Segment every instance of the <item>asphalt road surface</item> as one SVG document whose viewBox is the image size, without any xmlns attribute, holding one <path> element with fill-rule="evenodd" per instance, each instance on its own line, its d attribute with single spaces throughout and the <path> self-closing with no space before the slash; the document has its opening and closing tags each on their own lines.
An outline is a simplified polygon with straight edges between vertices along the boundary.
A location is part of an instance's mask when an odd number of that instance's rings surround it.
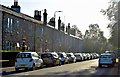
<svg viewBox="0 0 120 77">
<path fill-rule="evenodd" d="M 67 64 L 59 66 L 49 67 L 45 67 L 41 69 L 39 69 L 32 71 L 28 71 L 20 70 L 20 72 L 16 72 L 14 69 L 14 67 L 10 67 L 12 68 L 5 70 L 7 69 L 3 69 L 2 72 L 3 72 L 2 75 L 5 76 L 9 75 L 16 76 L 29 76 L 33 75 L 34 77 L 34 75 L 38 76 L 42 75 L 43 76 L 47 75 L 46 76 L 48 75 L 51 76 L 49 75 L 54 76 L 52 75 L 57 76 L 64 76 L 66 77 L 66 75 L 72 76 L 73 75 L 84 75 L 94 77 L 94 75 L 100 76 L 103 75 L 118 75 L 118 67 L 117 63 L 114 67 L 108 67 L 110 68 L 106 67 L 99 68 L 98 65 L 98 59 L 95 59 L 93 60 L 82 61 L 80 62 Z"/>
</svg>

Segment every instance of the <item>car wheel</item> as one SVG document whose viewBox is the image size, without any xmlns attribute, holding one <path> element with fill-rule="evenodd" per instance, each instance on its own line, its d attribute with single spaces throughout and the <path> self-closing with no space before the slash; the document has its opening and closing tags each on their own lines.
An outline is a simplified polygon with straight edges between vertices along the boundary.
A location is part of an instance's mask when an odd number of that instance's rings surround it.
<svg viewBox="0 0 120 77">
<path fill-rule="evenodd" d="M 60 67 L 62 63 L 60 62 L 62 61 L 59 61 L 59 65 Z"/>
<path fill-rule="evenodd" d="M 28 68 L 25 68 L 26 71 L 28 71 Z"/>
<path fill-rule="evenodd" d="M 111 67 L 114 67 L 114 63 L 113 63 Z"/>
<path fill-rule="evenodd" d="M 102 67 L 101 63 L 100 65 L 99 63 L 99 67 Z"/>
<path fill-rule="evenodd" d="M 35 70 L 36 68 L 34 63 L 31 70 Z"/>
<path fill-rule="evenodd" d="M 43 62 L 40 66 L 41 70 L 43 67 Z"/>
<path fill-rule="evenodd" d="M 69 64 L 69 61 L 67 61 L 67 64 Z"/>
<path fill-rule="evenodd" d="M 64 61 L 60 61 L 62 65 L 64 65 Z"/>
<path fill-rule="evenodd" d="M 19 68 L 14 68 L 16 69 L 14 70 L 18 72 L 19 70 Z"/>
</svg>

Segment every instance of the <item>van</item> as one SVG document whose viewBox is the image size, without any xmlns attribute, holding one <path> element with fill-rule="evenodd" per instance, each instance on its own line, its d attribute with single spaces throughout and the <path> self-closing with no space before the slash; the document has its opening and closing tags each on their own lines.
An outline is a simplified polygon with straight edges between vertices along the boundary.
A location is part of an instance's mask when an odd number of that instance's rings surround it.
<svg viewBox="0 0 120 77">
<path fill-rule="evenodd" d="M 38 67 L 43 67 L 43 61 L 39 55 L 35 52 L 21 52 L 17 54 L 15 61 L 15 70 L 18 71 L 20 70 L 18 69 L 25 68 L 27 71 L 27 69 L 31 69 L 34 70 Z"/>
</svg>

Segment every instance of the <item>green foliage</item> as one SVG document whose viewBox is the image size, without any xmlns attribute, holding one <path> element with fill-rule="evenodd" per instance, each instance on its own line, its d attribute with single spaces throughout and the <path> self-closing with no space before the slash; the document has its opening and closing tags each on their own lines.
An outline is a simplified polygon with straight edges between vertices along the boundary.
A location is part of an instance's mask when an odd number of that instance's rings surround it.
<svg viewBox="0 0 120 77">
<path fill-rule="evenodd" d="M 0 50 L 0 52 L 22 52 L 19 50 Z"/>
<path fill-rule="evenodd" d="M 104 32 L 100 30 L 99 25 L 97 24 L 92 24 L 90 25 L 89 26 L 89 30 L 86 30 L 84 38 L 84 51 L 89 52 L 101 52 L 106 50 L 107 46 L 108 43 L 106 38 L 104 36 Z"/>
<path fill-rule="evenodd" d="M 110 31 L 110 35 L 111 35 L 109 39 L 109 42 L 113 45 L 115 49 L 118 48 L 118 2 L 120 1 L 116 0 L 111 0 L 109 3 L 109 7 L 105 10 L 102 9 L 101 12 L 104 14 L 102 15 L 106 15 L 110 21 L 109 25 L 108 26 L 108 27 Z"/>
</svg>

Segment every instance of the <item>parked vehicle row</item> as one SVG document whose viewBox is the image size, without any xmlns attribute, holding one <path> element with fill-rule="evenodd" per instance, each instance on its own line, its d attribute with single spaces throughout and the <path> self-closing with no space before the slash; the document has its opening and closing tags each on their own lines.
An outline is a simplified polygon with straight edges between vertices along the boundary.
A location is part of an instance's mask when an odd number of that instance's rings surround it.
<svg viewBox="0 0 120 77">
<path fill-rule="evenodd" d="M 37 68 L 42 68 L 44 66 L 52 66 L 61 65 L 65 64 L 74 63 L 78 61 L 88 60 L 97 58 L 100 56 L 96 53 L 74 53 L 70 52 L 72 53 L 58 52 L 52 52 L 48 51 L 50 52 L 43 52 L 39 55 L 35 52 L 21 52 L 17 54 L 15 61 L 15 70 L 18 71 L 20 70 L 18 69 L 24 68 L 26 70 L 30 69 L 31 70 L 35 70 Z"/>
<path fill-rule="evenodd" d="M 99 54 L 95 53 L 74 53 L 75 57 L 76 57 L 76 61 L 80 61 L 87 60 L 95 59 L 99 57 Z"/>
</svg>

